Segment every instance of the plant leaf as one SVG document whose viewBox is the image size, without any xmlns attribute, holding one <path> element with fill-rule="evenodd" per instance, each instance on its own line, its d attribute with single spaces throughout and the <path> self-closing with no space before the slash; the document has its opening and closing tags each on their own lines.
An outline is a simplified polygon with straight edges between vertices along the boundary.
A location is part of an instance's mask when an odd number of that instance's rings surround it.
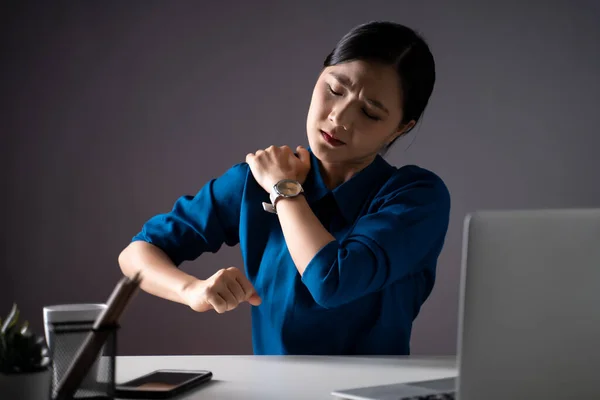
<svg viewBox="0 0 600 400">
<path fill-rule="evenodd" d="M 29 324 L 28 321 L 25 321 L 22 326 L 20 332 L 21 335 L 26 336 L 30 336 L 31 334 L 31 332 L 29 328 Z"/>
<path fill-rule="evenodd" d="M 0 333 L 5 334 L 8 330 L 10 328 L 15 325 L 18 320 L 19 316 L 19 311 L 16 305 L 17 304 L 13 304 L 12 308 L 8 316 L 4 322 L 0 331 Z"/>
<path fill-rule="evenodd" d="M 28 321 L 25 321 L 21 326 L 17 325 L 20 314 L 19 308 L 14 304 L 8 316 L 0 326 L 0 372 L 5 373 L 10 373 L 29 372 L 38 370 L 42 368 L 47 368 L 51 361 L 45 338 L 34 333 L 31 329 Z"/>
</svg>

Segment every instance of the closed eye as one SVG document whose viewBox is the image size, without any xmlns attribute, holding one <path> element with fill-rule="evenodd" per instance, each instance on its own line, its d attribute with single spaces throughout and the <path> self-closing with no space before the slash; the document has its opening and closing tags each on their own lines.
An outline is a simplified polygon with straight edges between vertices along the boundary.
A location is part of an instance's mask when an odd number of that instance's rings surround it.
<svg viewBox="0 0 600 400">
<path fill-rule="evenodd" d="M 328 85 L 328 88 L 331 93 L 336 96 L 340 96 L 342 94 L 340 93 L 339 93 L 333 90 L 334 89 L 330 86 L 332 85 Z"/>
<path fill-rule="evenodd" d="M 375 121 L 379 121 L 381 119 L 378 117 L 370 114 L 365 110 L 363 108 L 363 113 L 369 118 Z"/>
<path fill-rule="evenodd" d="M 377 121 L 381 120 L 382 119 L 369 113 L 364 109 L 362 110 L 365 116 L 372 120 Z M 330 92 L 332 94 L 336 96 L 340 96 L 343 94 L 333 90 L 333 88 L 328 83 L 328 89 Z"/>
</svg>

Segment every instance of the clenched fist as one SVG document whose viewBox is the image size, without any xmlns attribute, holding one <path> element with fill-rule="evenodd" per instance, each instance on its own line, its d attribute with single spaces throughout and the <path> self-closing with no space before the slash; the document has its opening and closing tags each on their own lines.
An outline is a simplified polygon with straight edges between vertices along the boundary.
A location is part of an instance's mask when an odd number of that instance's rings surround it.
<svg viewBox="0 0 600 400">
<path fill-rule="evenodd" d="M 305 180 L 310 170 L 310 154 L 308 150 L 301 146 L 297 146 L 297 157 L 288 146 L 277 147 L 271 146 L 264 150 L 259 150 L 255 153 L 247 153 L 246 160 L 255 179 L 260 186 L 268 193 L 270 193 L 274 185 L 279 181 L 283 179 L 291 179 L 296 180 L 302 184 Z"/>
<path fill-rule="evenodd" d="M 261 300 L 254 288 L 242 271 L 234 267 L 220 270 L 206 280 L 197 280 L 185 288 L 183 296 L 187 305 L 195 311 L 202 312 L 213 309 L 218 313 L 223 313 L 234 309 L 241 303 L 245 301 L 249 302 L 252 306 L 257 306 L 261 304 Z"/>
</svg>

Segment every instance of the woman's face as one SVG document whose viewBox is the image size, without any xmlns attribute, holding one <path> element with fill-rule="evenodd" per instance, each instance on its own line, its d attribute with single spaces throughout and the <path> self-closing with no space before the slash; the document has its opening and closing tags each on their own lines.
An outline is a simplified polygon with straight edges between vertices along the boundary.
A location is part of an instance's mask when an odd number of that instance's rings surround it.
<svg viewBox="0 0 600 400">
<path fill-rule="evenodd" d="M 381 149 L 408 128 L 401 125 L 402 111 L 400 82 L 393 67 L 361 61 L 354 61 L 325 68 L 322 72 L 315 85 L 307 118 L 307 135 L 310 148 L 321 161 L 336 164 L 363 164 L 370 163 Z"/>
</svg>

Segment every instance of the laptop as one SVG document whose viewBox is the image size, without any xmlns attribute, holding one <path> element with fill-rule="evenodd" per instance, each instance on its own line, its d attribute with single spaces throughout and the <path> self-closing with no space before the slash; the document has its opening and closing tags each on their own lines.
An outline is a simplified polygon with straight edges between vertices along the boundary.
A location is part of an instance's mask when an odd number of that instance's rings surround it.
<svg viewBox="0 0 600 400">
<path fill-rule="evenodd" d="M 423 399 L 494 400 L 537 399 L 551 400 L 583 398 L 600 399 L 600 209 L 567 209 L 559 210 L 481 211 L 466 216 L 464 226 L 458 332 L 458 376 L 454 378 L 338 390 L 331 393 L 335 397 L 354 400 Z"/>
</svg>

